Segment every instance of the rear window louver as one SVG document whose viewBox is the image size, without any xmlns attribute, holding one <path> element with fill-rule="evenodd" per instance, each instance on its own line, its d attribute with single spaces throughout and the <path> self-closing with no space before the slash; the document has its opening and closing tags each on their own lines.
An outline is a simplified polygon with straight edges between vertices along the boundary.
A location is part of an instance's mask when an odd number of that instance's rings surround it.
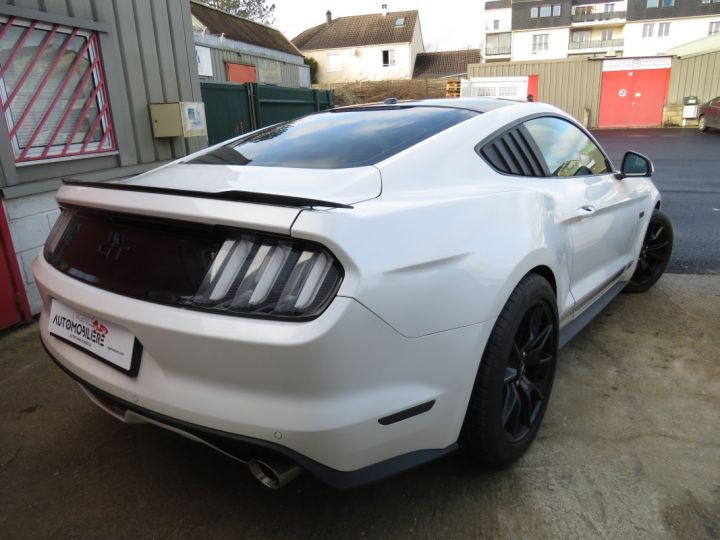
<svg viewBox="0 0 720 540">
<path fill-rule="evenodd" d="M 546 176 L 543 167 L 534 151 L 529 134 L 522 128 L 515 128 L 502 134 L 483 146 L 480 150 L 481 155 L 493 168 L 502 173 L 519 176 Z"/>
</svg>

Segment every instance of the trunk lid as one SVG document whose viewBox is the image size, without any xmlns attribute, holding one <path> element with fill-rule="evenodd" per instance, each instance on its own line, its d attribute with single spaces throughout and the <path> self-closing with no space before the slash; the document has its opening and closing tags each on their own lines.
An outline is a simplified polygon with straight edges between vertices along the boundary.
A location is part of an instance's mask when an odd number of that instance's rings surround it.
<svg viewBox="0 0 720 540">
<path fill-rule="evenodd" d="M 381 192 L 381 177 L 379 171 L 373 166 L 342 169 L 306 169 L 275 167 L 261 167 L 215 164 L 194 164 L 180 163 L 169 165 L 121 182 L 130 185 L 154 188 L 192 191 L 207 193 L 219 193 L 230 191 L 322 200 L 347 205 L 378 197 Z"/>
</svg>

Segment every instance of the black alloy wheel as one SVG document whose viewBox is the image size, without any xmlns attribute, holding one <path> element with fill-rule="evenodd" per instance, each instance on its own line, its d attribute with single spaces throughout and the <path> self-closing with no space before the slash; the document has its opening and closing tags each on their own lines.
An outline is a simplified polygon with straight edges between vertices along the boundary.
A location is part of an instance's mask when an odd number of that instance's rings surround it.
<svg viewBox="0 0 720 540">
<path fill-rule="evenodd" d="M 629 283 L 624 290 L 628 292 L 644 292 L 654 285 L 664 273 L 670 258 L 673 246 L 673 232 L 672 225 L 668 217 L 659 210 L 655 210 L 648 225 L 639 256 L 636 269 Z"/>
<path fill-rule="evenodd" d="M 554 358 L 554 346 L 557 331 L 550 305 L 539 299 L 526 313 L 517 331 L 505 371 L 503 394 L 502 423 L 509 440 L 514 443 L 519 442 L 532 431 L 538 421 L 549 387 L 552 370 L 551 362 Z"/>
<path fill-rule="evenodd" d="M 517 285 L 506 302 L 494 325 L 483 352 L 459 440 L 461 448 L 483 464 L 495 467 L 506 466 L 520 458 L 533 442 L 548 406 L 558 354 L 559 326 L 555 291 L 547 279 L 537 273 L 528 273 Z"/>
</svg>

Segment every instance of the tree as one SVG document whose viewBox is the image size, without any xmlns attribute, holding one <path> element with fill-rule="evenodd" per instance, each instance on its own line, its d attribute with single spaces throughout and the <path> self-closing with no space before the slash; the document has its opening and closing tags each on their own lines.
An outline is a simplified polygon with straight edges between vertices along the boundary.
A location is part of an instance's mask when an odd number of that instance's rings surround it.
<svg viewBox="0 0 720 540">
<path fill-rule="evenodd" d="M 217 8 L 232 14 L 271 26 L 275 21 L 274 12 L 275 4 L 266 5 L 266 0 L 201 0 L 202 2 L 211 7 Z"/>
<path fill-rule="evenodd" d="M 309 66 L 310 76 L 312 84 L 317 84 L 317 80 L 318 64 L 314 58 L 310 57 L 304 57 L 304 63 Z"/>
</svg>

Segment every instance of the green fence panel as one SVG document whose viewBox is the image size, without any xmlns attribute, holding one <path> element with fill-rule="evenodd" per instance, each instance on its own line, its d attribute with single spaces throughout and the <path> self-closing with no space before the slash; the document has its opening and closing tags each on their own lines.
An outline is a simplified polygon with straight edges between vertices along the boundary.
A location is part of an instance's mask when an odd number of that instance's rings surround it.
<svg viewBox="0 0 720 540">
<path fill-rule="evenodd" d="M 334 105 L 334 95 L 332 91 L 322 91 L 307 89 L 270 86 L 257 84 L 254 89 L 257 124 L 258 128 L 301 117 L 311 113 L 330 108 Z"/>
<path fill-rule="evenodd" d="M 202 99 L 205 105 L 209 144 L 212 145 L 237 136 L 252 130 L 304 116 L 319 111 L 334 107 L 334 94 L 332 90 L 318 90 L 280 87 L 255 84 L 240 84 L 204 81 L 201 84 Z"/>
<path fill-rule="evenodd" d="M 205 81 L 201 82 L 201 94 L 205 107 L 209 144 L 212 145 L 237 136 L 252 130 L 253 124 L 249 103 L 249 85 L 245 84 L 224 83 Z"/>
</svg>

